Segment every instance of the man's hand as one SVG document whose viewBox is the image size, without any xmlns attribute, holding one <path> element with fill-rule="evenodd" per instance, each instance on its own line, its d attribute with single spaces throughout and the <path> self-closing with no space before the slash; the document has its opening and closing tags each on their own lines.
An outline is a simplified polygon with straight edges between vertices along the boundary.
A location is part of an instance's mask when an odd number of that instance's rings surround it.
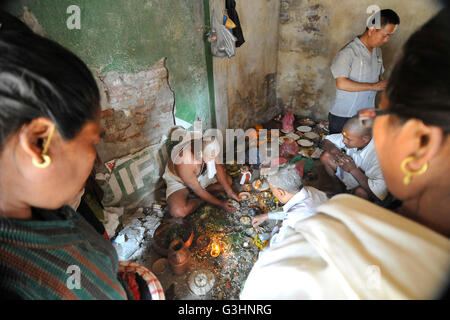
<svg viewBox="0 0 450 320">
<path fill-rule="evenodd" d="M 264 213 L 264 214 L 257 215 L 253 217 L 252 222 L 253 227 L 257 227 L 258 226 L 268 219 L 268 213 Z"/>
<path fill-rule="evenodd" d="M 228 213 L 232 213 L 236 212 L 237 208 L 233 207 L 229 202 L 223 202 L 221 207 Z"/>
<path fill-rule="evenodd" d="M 226 193 L 228 198 L 235 199 L 233 200 L 240 201 L 239 197 L 238 196 L 235 192 L 231 190 L 232 191 L 227 191 Z"/>
<path fill-rule="evenodd" d="M 344 151 L 338 149 L 338 150 L 334 155 L 333 153 L 334 159 L 338 164 L 342 159 L 343 159 L 348 156 L 347 155 Z"/>
<path fill-rule="evenodd" d="M 352 171 L 357 168 L 357 167 L 353 159 L 350 157 L 346 155 L 342 157 L 341 158 L 339 161 L 339 166 L 345 171 L 350 173 Z"/>
<path fill-rule="evenodd" d="M 336 158 L 342 154 L 342 151 L 337 148 L 330 148 L 330 150 L 328 152 Z"/>
<path fill-rule="evenodd" d="M 385 90 L 387 85 L 387 81 L 385 80 L 381 80 L 379 81 L 373 85 L 373 89 L 377 91 L 383 91 Z"/>
</svg>

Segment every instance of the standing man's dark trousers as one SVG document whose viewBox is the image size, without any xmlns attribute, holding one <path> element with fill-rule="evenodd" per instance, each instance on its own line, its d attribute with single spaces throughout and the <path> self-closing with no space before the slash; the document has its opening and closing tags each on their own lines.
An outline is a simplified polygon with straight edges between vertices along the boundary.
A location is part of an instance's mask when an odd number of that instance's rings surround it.
<svg viewBox="0 0 450 320">
<path fill-rule="evenodd" d="M 342 117 L 336 116 L 330 113 L 328 114 L 329 128 L 329 134 L 340 134 L 345 123 L 350 119 L 352 118 L 348 117 Z"/>
</svg>

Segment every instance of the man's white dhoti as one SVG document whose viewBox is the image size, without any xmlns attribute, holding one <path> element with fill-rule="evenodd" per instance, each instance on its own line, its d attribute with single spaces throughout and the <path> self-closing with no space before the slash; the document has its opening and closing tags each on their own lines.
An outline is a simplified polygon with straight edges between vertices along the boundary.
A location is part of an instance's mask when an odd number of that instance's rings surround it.
<svg viewBox="0 0 450 320">
<path fill-rule="evenodd" d="M 163 175 L 163 179 L 165 180 L 167 186 L 166 193 L 166 199 L 168 199 L 171 194 L 182 189 L 187 188 L 187 187 L 179 177 L 175 175 L 169 170 L 169 169 L 167 165 L 165 171 Z M 203 174 L 198 177 L 198 180 L 200 184 L 203 189 L 207 188 L 210 184 L 211 185 L 218 182 L 215 176 L 211 179 L 208 178 L 207 172 L 206 170 Z"/>
</svg>

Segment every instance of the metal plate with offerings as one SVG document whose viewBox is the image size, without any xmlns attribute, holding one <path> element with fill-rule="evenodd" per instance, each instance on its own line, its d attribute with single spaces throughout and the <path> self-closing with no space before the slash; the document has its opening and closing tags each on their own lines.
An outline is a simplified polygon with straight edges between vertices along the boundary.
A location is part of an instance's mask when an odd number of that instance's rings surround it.
<svg viewBox="0 0 450 320">
<path fill-rule="evenodd" d="M 204 269 L 196 270 L 189 275 L 188 281 L 189 289 L 195 294 L 199 296 L 205 295 L 213 288 L 215 281 L 214 275 L 211 271 Z"/>
<path fill-rule="evenodd" d="M 257 191 L 264 191 L 269 189 L 269 185 L 265 180 L 261 181 L 260 179 L 256 179 L 252 184 L 253 188 Z"/>
<path fill-rule="evenodd" d="M 290 133 L 289 133 L 284 137 L 287 137 L 293 140 L 297 140 L 301 137 L 300 136 L 292 132 Z"/>
<path fill-rule="evenodd" d="M 290 131 L 282 129 L 280 131 L 285 134 L 287 134 L 293 131 L 294 130 L 288 130 Z"/>
<path fill-rule="evenodd" d="M 310 140 L 306 139 L 299 139 L 297 142 L 300 146 L 305 147 L 312 147 L 314 144 L 314 142 Z"/>
<path fill-rule="evenodd" d="M 238 196 L 240 200 L 249 200 L 251 196 L 249 192 L 240 192 Z"/>
<path fill-rule="evenodd" d="M 297 130 L 304 133 L 309 132 L 312 130 L 312 127 L 308 126 L 300 126 L 296 128 L 298 129 Z"/>
<path fill-rule="evenodd" d="M 306 132 L 305 134 L 304 132 L 304 137 L 309 139 L 314 140 L 320 138 L 320 135 L 314 132 Z"/>
</svg>

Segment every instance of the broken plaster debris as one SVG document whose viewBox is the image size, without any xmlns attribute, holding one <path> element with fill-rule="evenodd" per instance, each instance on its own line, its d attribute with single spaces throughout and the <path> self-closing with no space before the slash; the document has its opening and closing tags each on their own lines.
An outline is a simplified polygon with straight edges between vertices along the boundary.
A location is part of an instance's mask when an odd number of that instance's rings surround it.
<svg viewBox="0 0 450 320">
<path fill-rule="evenodd" d="M 115 237 L 115 233 L 120 223 L 119 218 L 123 215 L 124 211 L 123 207 L 119 208 L 111 207 L 105 207 L 103 211 L 104 215 L 104 226 L 109 238 Z"/>
<path fill-rule="evenodd" d="M 139 208 L 131 218 L 129 218 L 130 222 L 124 222 L 125 227 L 120 231 L 113 241 L 113 244 L 119 257 L 119 261 L 124 261 L 135 260 L 141 262 L 144 257 L 143 256 L 148 250 L 155 231 L 161 222 L 161 218 L 147 210 Z"/>
</svg>

